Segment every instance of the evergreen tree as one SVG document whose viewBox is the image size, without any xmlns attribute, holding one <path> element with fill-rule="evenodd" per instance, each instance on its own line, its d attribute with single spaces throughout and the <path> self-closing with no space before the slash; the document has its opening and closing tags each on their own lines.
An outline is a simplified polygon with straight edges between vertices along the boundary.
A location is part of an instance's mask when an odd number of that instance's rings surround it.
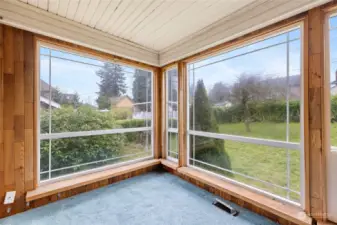
<svg viewBox="0 0 337 225">
<path fill-rule="evenodd" d="M 191 128 L 193 129 L 193 119 L 194 123 L 195 130 L 209 132 L 218 133 L 219 129 L 212 110 L 203 81 L 204 80 L 198 80 L 196 90 L 194 94 L 194 98 L 195 98 L 190 111 L 191 112 L 190 119 Z M 194 145 L 195 151 L 195 159 L 230 170 L 231 169 L 231 165 L 229 157 L 224 148 L 224 141 L 219 139 L 210 138 L 197 136 L 192 136 L 190 141 L 194 144 L 190 145 L 193 149 L 193 145 Z M 230 175 L 229 173 L 225 173 L 221 170 L 217 170 L 211 167 L 207 167 L 207 169 L 226 174 Z M 194 109 L 194 120 L 193 117 L 193 107 Z M 200 166 L 206 167 L 201 164 Z M 193 151 L 190 152 L 193 154 Z"/>
<path fill-rule="evenodd" d="M 98 105 L 99 109 L 106 109 L 110 108 L 110 98 L 113 97 L 118 97 L 123 95 L 126 93 L 126 89 L 127 87 L 125 83 L 126 78 L 121 66 L 116 64 L 106 63 L 105 62 L 103 68 L 96 72 L 100 79 L 100 83 L 98 83 L 99 87 L 98 97 L 96 101 Z"/>
<path fill-rule="evenodd" d="M 134 76 L 133 86 L 132 91 L 133 97 L 133 101 L 136 103 L 143 103 L 151 101 L 152 94 L 151 93 L 151 73 L 143 70 L 136 69 Z M 139 105 L 137 106 L 139 110 L 144 111 L 146 110 L 146 106 L 145 104 L 143 105 Z M 150 106 L 148 106 L 148 111 L 150 111 Z"/>
</svg>

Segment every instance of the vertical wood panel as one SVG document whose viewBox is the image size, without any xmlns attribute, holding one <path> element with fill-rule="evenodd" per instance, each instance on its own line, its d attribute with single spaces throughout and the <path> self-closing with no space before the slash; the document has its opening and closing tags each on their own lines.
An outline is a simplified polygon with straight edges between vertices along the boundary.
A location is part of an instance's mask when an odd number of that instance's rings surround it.
<svg viewBox="0 0 337 225">
<path fill-rule="evenodd" d="M 4 193 L 4 166 L 5 168 L 4 161 L 4 153 L 3 134 L 3 85 L 3 26 L 4 25 L 0 24 L 0 200 L 3 199 Z M 4 208 L 0 206 L 0 217 L 1 217 L 3 209 Z"/>
<path fill-rule="evenodd" d="M 4 33 L 3 37 L 4 45 L 3 49 L 4 59 L 4 67 L 3 69 L 5 74 L 13 74 L 14 70 L 14 49 L 13 30 L 14 28 L 8 26 L 4 26 L 3 33 Z"/>
<path fill-rule="evenodd" d="M 154 104 L 155 108 L 154 113 L 155 113 L 154 120 L 154 158 L 157 159 L 161 157 L 162 142 L 161 135 L 161 117 L 162 119 L 161 110 L 162 103 L 161 92 L 161 74 L 160 69 L 156 69 L 155 71 L 154 69 L 154 99 Z"/>
<path fill-rule="evenodd" d="M 2 201 L 6 191 L 16 191 L 16 198 L 14 204 L 8 205 L 0 204 L 0 218 L 8 215 L 6 208 L 12 208 L 11 213 L 16 213 L 25 210 L 25 191 L 34 189 L 34 131 L 34 61 L 34 43 L 33 34 L 28 32 L 7 26 L 0 25 L 0 137 L 0 201 Z"/>
<path fill-rule="evenodd" d="M 179 146 L 179 165 L 180 167 L 185 166 L 187 166 L 187 133 L 187 79 L 187 72 L 186 63 L 182 62 L 178 62 L 178 91 L 179 95 L 178 110 L 178 124 Z"/>
<path fill-rule="evenodd" d="M 166 159 L 167 155 L 168 146 L 167 141 L 167 121 L 168 117 L 167 112 L 167 88 L 166 83 L 167 81 L 166 72 L 167 71 L 162 69 L 161 71 L 162 81 L 161 79 L 162 90 L 161 95 L 162 101 L 162 105 L 161 109 L 162 115 L 161 121 L 162 125 L 161 130 L 162 144 L 162 148 L 161 152 L 163 160 L 164 159 Z"/>
<path fill-rule="evenodd" d="M 308 210 L 310 215 L 319 220 L 326 220 L 326 195 L 325 191 L 326 185 L 325 150 L 322 144 L 324 140 L 323 132 L 324 110 L 323 92 L 324 84 L 324 14 L 320 7 L 318 7 L 308 11 L 308 26 L 306 31 L 308 36 L 307 38 L 308 42 L 308 101 L 309 143 L 309 148 L 307 152 L 309 156 L 306 163 L 309 168 L 307 171 L 309 173 L 307 185 L 309 184 L 307 196 L 309 198 L 310 206 Z"/>
</svg>

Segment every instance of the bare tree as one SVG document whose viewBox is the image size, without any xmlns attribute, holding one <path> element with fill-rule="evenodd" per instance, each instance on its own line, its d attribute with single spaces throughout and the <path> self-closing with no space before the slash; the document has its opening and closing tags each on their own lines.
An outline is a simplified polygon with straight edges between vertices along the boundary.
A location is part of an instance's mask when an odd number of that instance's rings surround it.
<svg viewBox="0 0 337 225">
<path fill-rule="evenodd" d="M 262 101 L 271 97 L 270 93 L 271 88 L 269 87 L 265 81 L 262 81 L 261 76 L 257 75 L 249 74 L 242 74 L 238 76 L 236 81 L 233 85 L 231 90 L 230 99 L 233 104 L 241 105 L 243 109 L 243 118 L 246 129 L 247 132 L 251 132 L 250 126 L 251 120 L 250 104 L 258 101 Z"/>
<path fill-rule="evenodd" d="M 226 100 L 227 102 L 230 95 L 230 89 L 225 83 L 221 82 L 216 82 L 218 83 L 215 83 L 209 93 L 209 98 L 211 102 L 215 104 L 216 103 L 224 103 Z"/>
</svg>

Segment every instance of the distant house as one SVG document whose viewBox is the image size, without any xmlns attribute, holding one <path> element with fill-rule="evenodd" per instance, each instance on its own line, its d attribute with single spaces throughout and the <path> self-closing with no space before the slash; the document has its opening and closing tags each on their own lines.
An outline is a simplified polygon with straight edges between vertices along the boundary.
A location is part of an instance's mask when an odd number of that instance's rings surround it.
<svg viewBox="0 0 337 225">
<path fill-rule="evenodd" d="M 111 107 L 114 108 L 128 108 L 132 109 L 134 105 L 134 103 L 132 99 L 130 97 L 126 96 L 123 96 L 119 97 L 111 97 L 110 99 Z"/>
<path fill-rule="evenodd" d="M 40 81 L 40 106 L 45 109 L 49 108 L 49 104 L 52 108 L 60 108 L 61 106 L 60 104 L 56 102 L 49 99 L 50 91 L 51 91 L 56 90 L 44 81 L 41 78 Z M 49 89 L 50 86 L 53 89 L 51 90 Z"/>
<path fill-rule="evenodd" d="M 61 92 L 57 89 L 53 87 L 46 82 L 44 80 L 40 79 L 40 101 L 41 107 L 45 108 L 49 108 L 49 102 L 52 108 L 60 108 L 61 104 L 70 104 L 75 101 L 76 95 L 77 94 L 73 94 L 63 93 Z M 55 99 L 52 98 L 50 101 L 49 97 L 51 93 L 58 93 L 59 95 L 59 99 L 58 103 Z"/>
</svg>

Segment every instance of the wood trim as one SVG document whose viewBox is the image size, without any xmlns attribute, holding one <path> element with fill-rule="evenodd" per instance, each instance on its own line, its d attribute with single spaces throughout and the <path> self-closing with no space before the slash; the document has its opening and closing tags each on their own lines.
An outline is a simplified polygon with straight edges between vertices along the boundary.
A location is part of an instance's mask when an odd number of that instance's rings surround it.
<svg viewBox="0 0 337 225">
<path fill-rule="evenodd" d="M 59 182 L 53 183 L 47 185 L 43 185 L 32 191 L 27 192 L 26 201 L 28 202 L 39 199 L 56 194 L 62 192 L 74 189 L 90 184 L 98 182 L 105 180 L 125 174 L 133 172 L 160 164 L 160 160 L 156 159 L 152 159 L 154 160 L 149 160 L 133 164 L 112 169 L 90 174 L 89 175 L 81 176 L 76 178 L 65 180 Z"/>
<path fill-rule="evenodd" d="M 178 126 L 179 148 L 179 156 L 178 160 L 179 162 L 179 166 L 186 166 L 187 164 L 187 110 L 187 84 L 187 66 L 185 62 L 179 62 L 178 65 L 178 91 L 179 95 L 178 100 L 179 98 L 178 107 Z"/>
<path fill-rule="evenodd" d="M 162 99 L 162 109 L 161 107 L 162 113 L 161 123 L 162 127 L 161 131 L 162 143 L 162 152 L 161 156 L 162 159 L 166 159 L 167 157 L 167 81 L 166 72 L 168 71 L 162 68 L 161 70 L 162 80 L 162 91 L 161 95 Z"/>
<path fill-rule="evenodd" d="M 153 83 L 154 87 L 153 97 L 154 113 L 154 121 L 153 119 L 154 127 L 153 125 L 154 132 L 154 157 L 155 159 L 159 159 L 162 155 L 162 139 L 161 134 L 162 124 L 161 120 L 162 116 L 162 112 L 161 110 L 163 102 L 161 96 L 162 87 L 161 82 L 162 78 L 161 74 L 161 69 L 158 69 L 154 70 L 154 79 Z"/>
<path fill-rule="evenodd" d="M 169 168 L 173 170 L 177 170 L 179 167 L 177 163 L 169 160 L 163 159 L 161 159 L 161 164 L 164 166 Z"/>
<path fill-rule="evenodd" d="M 309 163 L 309 183 L 310 205 L 310 215 L 319 220 L 326 220 L 327 216 L 326 211 L 326 150 L 323 146 L 324 136 L 323 126 L 324 118 L 324 57 L 325 52 L 324 47 L 324 14 L 320 7 L 316 7 L 308 12 L 308 67 L 309 73 L 308 80 L 309 86 L 308 93 L 309 97 L 308 101 L 309 107 Z"/>
<path fill-rule="evenodd" d="M 331 2 L 324 4 L 326 5 L 321 6 L 321 8 L 325 13 L 329 13 L 336 12 L 337 10 L 337 0 L 332 0 Z"/>
<path fill-rule="evenodd" d="M 251 191 L 245 188 L 234 185 L 218 178 L 214 176 L 204 173 L 195 169 L 187 167 L 181 167 L 176 170 L 178 171 L 173 171 L 173 173 L 190 182 L 196 185 L 225 199 L 233 202 L 241 206 L 266 217 L 280 224 L 291 225 L 299 224 L 302 225 L 312 225 L 312 219 L 303 212 L 300 208 L 293 206 L 285 204 L 262 195 Z"/>
<path fill-rule="evenodd" d="M 94 57 L 102 60 L 109 61 L 113 63 L 117 63 L 128 66 L 132 66 L 137 68 L 144 69 L 152 71 L 154 71 L 161 67 L 158 67 L 147 64 L 133 60 L 122 57 L 115 55 L 103 52 L 89 48 L 64 41 L 49 37 L 44 36 L 42 35 L 36 34 L 35 36 L 36 40 L 42 44 L 62 50 L 68 51 L 72 51 L 79 54 L 91 57 Z"/>
<path fill-rule="evenodd" d="M 302 45 L 303 51 L 302 49 L 303 55 L 302 59 L 303 71 L 303 95 L 304 93 L 303 100 L 303 128 L 304 130 L 303 135 L 304 141 L 303 145 L 304 149 L 304 171 L 305 175 L 304 180 L 304 203 L 303 207 L 306 213 L 310 214 L 310 162 L 309 139 L 304 137 L 309 137 L 309 99 L 308 95 L 309 91 L 309 86 L 308 82 L 309 76 L 309 70 L 308 65 L 309 61 L 308 54 L 309 49 L 308 42 L 309 42 L 308 37 L 309 28 L 308 27 L 308 17 L 306 17 L 303 22 L 302 37 Z"/>
</svg>

